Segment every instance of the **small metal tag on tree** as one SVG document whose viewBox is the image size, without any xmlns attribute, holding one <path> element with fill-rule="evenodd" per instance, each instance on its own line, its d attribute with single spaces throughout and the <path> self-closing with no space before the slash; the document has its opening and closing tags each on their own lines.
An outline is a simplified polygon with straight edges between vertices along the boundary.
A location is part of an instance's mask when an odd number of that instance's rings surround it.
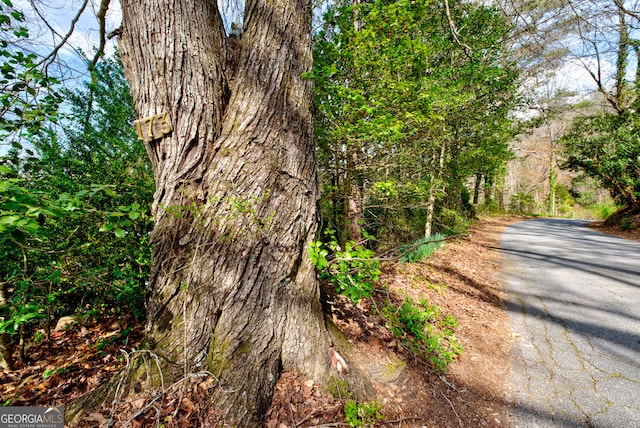
<svg viewBox="0 0 640 428">
<path fill-rule="evenodd" d="M 173 130 L 169 119 L 168 118 L 168 113 L 164 112 L 154 116 L 136 120 L 133 122 L 135 126 L 138 137 L 138 140 L 142 140 L 146 142 L 156 140 L 162 138 L 167 134 Z"/>
</svg>

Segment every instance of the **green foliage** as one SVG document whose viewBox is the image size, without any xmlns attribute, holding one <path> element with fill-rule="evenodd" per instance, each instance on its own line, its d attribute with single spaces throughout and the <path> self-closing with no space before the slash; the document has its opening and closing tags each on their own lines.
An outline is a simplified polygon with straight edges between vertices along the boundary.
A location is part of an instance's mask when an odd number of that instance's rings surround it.
<svg viewBox="0 0 640 428">
<path fill-rule="evenodd" d="M 620 226 L 622 230 L 629 231 L 634 230 L 638 228 L 639 224 L 639 219 L 636 215 L 636 217 L 632 216 L 628 216 L 623 218 L 620 222 Z"/>
<path fill-rule="evenodd" d="M 73 369 L 74 364 L 68 364 L 64 366 L 57 368 L 45 370 L 43 373 L 43 378 L 46 379 L 54 375 L 60 374 L 61 375 L 66 375 L 70 373 Z"/>
<path fill-rule="evenodd" d="M 561 183 L 555 183 L 554 190 L 553 194 L 555 199 L 556 210 L 555 214 L 564 216 L 569 215 L 573 213 L 573 207 L 575 204 L 575 200 L 571 195 L 568 187 Z"/>
<path fill-rule="evenodd" d="M 151 251 L 149 237 L 153 224 L 150 209 L 154 187 L 151 169 L 144 149 L 130 124 L 135 117 L 131 98 L 118 57 L 102 60 L 94 70 L 93 80 L 76 89 L 59 91 L 64 97 L 63 113 L 43 119 L 38 134 L 27 130 L 17 121 L 12 122 L 21 137 L 27 141 L 29 149 L 22 151 L 16 149 L 0 160 L 0 263 L 0 281 L 4 282 L 8 300 L 0 329 L 12 333 L 23 327 L 71 313 L 98 317 L 103 314 L 132 315 L 140 319 L 145 317 L 144 296 L 148 277 Z"/>
<path fill-rule="evenodd" d="M 352 398 L 353 394 L 349 388 L 348 384 L 343 380 L 332 376 L 327 384 L 327 392 L 335 398 L 342 399 L 348 398 Z"/>
<path fill-rule="evenodd" d="M 614 204 L 610 203 L 603 203 L 601 204 L 597 204 L 593 206 L 593 208 L 596 212 L 597 214 L 597 218 L 601 219 L 605 219 L 614 213 L 620 208 Z"/>
<path fill-rule="evenodd" d="M 573 122 L 571 130 L 562 140 L 568 167 L 583 172 L 587 175 L 600 181 L 616 200 L 620 204 L 625 205 L 631 208 L 640 209 L 640 170 L 637 166 L 640 161 L 640 115 L 633 113 L 621 114 L 623 115 L 607 114 L 579 118 Z"/>
<path fill-rule="evenodd" d="M 573 208 L 576 212 L 576 216 L 580 218 L 598 219 L 601 220 L 605 219 L 618 210 L 620 207 L 616 205 L 606 190 L 603 189 L 598 180 L 584 174 L 580 174 L 572 180 L 571 190 L 571 194 L 575 200 L 576 204 Z"/>
<path fill-rule="evenodd" d="M 29 36 L 24 20 L 24 15 L 19 11 L 15 9 L 9 0 L 0 2 L 0 138 L 1 144 L 9 144 L 16 150 L 23 150 L 22 138 L 39 134 L 43 126 L 49 122 L 54 122 L 58 120 L 57 108 L 61 99 L 56 90 L 58 80 L 48 75 L 39 64 L 37 55 L 19 48 L 20 43 L 25 42 Z"/>
<path fill-rule="evenodd" d="M 381 413 L 382 408 L 379 403 L 375 402 L 362 403 L 358 403 L 352 400 L 348 400 L 344 405 L 344 409 L 346 421 L 351 427 L 356 427 L 369 426 L 383 420 L 385 418 Z"/>
<path fill-rule="evenodd" d="M 16 313 L 6 317 L 7 318 L 4 322 L 0 323 L 0 333 L 8 333 L 13 334 L 19 331 L 21 326 L 26 325 L 29 321 L 46 318 L 41 307 L 33 303 L 29 303 L 18 306 Z"/>
<path fill-rule="evenodd" d="M 441 4 L 403 0 L 394 2 L 376 1 L 331 8 L 325 16 L 326 25 L 315 38 L 314 70 L 306 76 L 316 83 L 316 94 L 319 177 L 322 189 L 321 211 L 326 224 L 336 231 L 341 244 L 348 235 L 350 198 L 366 200 L 366 227 L 390 241 L 395 233 L 414 239 L 424 227 L 431 198 L 435 195 L 436 223 L 442 232 L 458 228 L 458 217 L 449 214 L 448 210 L 457 212 L 460 218 L 469 215 L 470 211 L 462 201 L 467 178 L 478 173 L 494 173 L 509 159 L 508 140 L 512 133 L 508 112 L 515 99 L 517 73 L 514 66 L 505 59 L 505 36 L 510 29 L 498 10 L 473 3 L 451 3 L 451 11 L 467 49 L 453 38 Z"/>
<path fill-rule="evenodd" d="M 64 249 L 64 255 L 56 262 L 63 272 L 63 282 L 68 293 L 67 299 L 72 302 L 91 301 L 90 307 L 72 307 L 68 309 L 96 314 L 106 311 L 113 313 L 132 313 L 138 318 L 144 318 L 144 295 L 151 254 L 149 235 L 153 226 L 150 209 L 154 187 L 152 173 L 146 152 L 130 124 L 135 118 L 129 87 L 124 78 L 119 57 L 103 58 L 93 72 L 93 78 L 82 87 L 71 91 L 64 91 L 66 110 L 63 139 L 54 135 L 36 140 L 35 145 L 38 151 L 40 162 L 33 162 L 27 167 L 47 180 L 40 187 L 48 187 L 51 191 L 64 190 L 103 189 L 90 202 L 95 211 L 79 219 L 70 219 L 53 230 L 56 248 Z M 68 237 L 71 232 L 73 240 L 57 238 Z"/>
<path fill-rule="evenodd" d="M 120 341 L 120 342 L 124 343 L 128 337 L 131 332 L 131 327 L 127 327 L 119 332 L 118 334 L 103 338 L 98 339 L 94 346 L 95 346 L 96 351 L 101 351 L 112 344 Z"/>
<path fill-rule="evenodd" d="M 13 240 L 23 243 L 26 235 L 36 235 L 40 229 L 42 220 L 45 216 L 58 217 L 58 208 L 44 198 L 44 195 L 32 192 L 20 185 L 22 179 L 17 179 L 5 178 L 6 174 L 0 174 L 0 218 L 0 244 L 8 240 Z M 4 169 L 5 173 L 9 171 L 5 166 Z"/>
<path fill-rule="evenodd" d="M 445 371 L 450 363 L 454 361 L 455 356 L 462 354 L 462 349 L 455 336 L 455 330 L 458 324 L 456 318 L 449 314 L 442 314 L 440 308 L 435 305 L 431 305 L 425 298 L 417 304 L 408 296 L 398 308 L 388 304 L 383 310 L 388 326 L 395 337 L 407 346 L 410 351 L 418 357 L 423 358 L 439 371 Z"/>
<path fill-rule="evenodd" d="M 413 263 L 429 257 L 434 254 L 437 250 L 444 245 L 444 242 L 433 242 L 426 244 L 422 243 L 435 240 L 444 239 L 444 235 L 440 234 L 435 234 L 427 238 L 421 238 L 410 245 L 405 244 L 399 247 L 400 253 L 404 253 L 414 246 L 415 248 L 403 255 L 400 259 L 401 262 Z"/>
<path fill-rule="evenodd" d="M 39 266 L 33 271 L 29 269 L 30 254 L 35 248 L 43 250 L 49 242 L 48 230 L 50 226 L 67 218 L 76 217 L 87 210 L 83 200 L 100 191 L 100 187 L 88 192 L 80 192 L 75 195 L 63 194 L 54 200 L 52 195 L 23 187 L 18 184 L 26 184 L 26 180 L 6 177 L 15 174 L 7 167 L 2 165 L 0 176 L 0 258 L 5 263 L 0 270 L 0 280 L 11 287 L 12 292 L 8 304 L 2 308 L 0 331 L 13 334 L 31 322 L 46 318 L 44 313 L 56 305 L 61 293 L 57 288 L 60 284 L 60 271 L 53 265 L 48 269 Z"/>
<path fill-rule="evenodd" d="M 434 225 L 436 229 L 447 235 L 452 235 L 465 233 L 469 226 L 470 220 L 461 211 L 444 207 L 439 210 L 439 215 Z"/>
<path fill-rule="evenodd" d="M 530 214 L 534 212 L 536 208 L 536 202 L 534 196 L 529 193 L 519 192 L 511 197 L 509 204 L 509 210 L 516 213 L 523 214 Z"/>
<path fill-rule="evenodd" d="M 312 242 L 309 248 L 309 257 L 319 273 L 321 278 L 329 280 L 338 292 L 346 296 L 356 305 L 361 299 L 370 297 L 381 274 L 379 261 L 372 258 L 376 255 L 373 251 L 351 241 L 346 242 L 344 249 L 340 247 L 333 234 L 329 234 L 331 241 L 326 245 L 319 241 Z"/>
<path fill-rule="evenodd" d="M 597 193 L 600 187 L 600 185 L 598 181 L 584 174 L 580 174 L 572 180 L 571 191 L 577 203 L 583 206 L 590 206 L 594 205 L 598 202 Z"/>
</svg>

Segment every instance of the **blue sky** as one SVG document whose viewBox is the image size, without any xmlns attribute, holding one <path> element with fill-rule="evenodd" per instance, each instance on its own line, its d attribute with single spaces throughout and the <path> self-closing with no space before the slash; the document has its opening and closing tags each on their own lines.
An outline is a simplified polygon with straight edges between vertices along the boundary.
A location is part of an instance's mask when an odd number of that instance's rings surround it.
<svg viewBox="0 0 640 428">
<path fill-rule="evenodd" d="M 70 31 L 72 20 L 80 8 L 83 2 L 78 0 L 33 0 L 37 10 L 32 5 L 30 0 L 14 0 L 14 6 L 25 14 L 29 29 L 32 48 L 40 53 L 47 53 Z M 91 56 L 94 48 L 99 44 L 99 37 L 98 24 L 95 15 L 99 5 L 99 0 L 90 0 L 88 4 L 77 23 L 74 30 L 67 43 L 59 52 L 60 60 L 71 68 L 71 73 L 77 77 L 86 75 L 86 68 L 82 63 L 77 50 L 81 50 Z M 107 17 L 107 33 L 120 25 L 121 17 L 119 0 L 112 0 Z M 106 49 L 107 53 L 113 52 L 115 48 L 115 39 L 108 42 Z M 69 70 L 59 70 L 66 74 Z"/>
</svg>

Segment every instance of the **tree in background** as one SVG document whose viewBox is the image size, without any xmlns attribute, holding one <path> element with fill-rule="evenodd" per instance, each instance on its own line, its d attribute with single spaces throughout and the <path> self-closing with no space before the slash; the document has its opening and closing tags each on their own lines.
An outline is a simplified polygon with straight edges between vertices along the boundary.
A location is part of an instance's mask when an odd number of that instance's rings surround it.
<svg viewBox="0 0 640 428">
<path fill-rule="evenodd" d="M 466 184 L 469 177 L 496 174 L 508 158 L 507 142 L 511 135 L 509 113 L 513 103 L 517 72 L 508 61 L 504 46 L 508 27 L 498 11 L 489 7 L 453 2 L 441 5 L 428 2 L 377 2 L 357 5 L 339 5 L 327 12 L 324 29 L 316 36 L 314 79 L 316 83 L 317 127 L 319 171 L 323 193 L 321 204 L 326 226 L 338 232 L 343 241 L 352 238 L 349 210 L 351 188 L 356 185 L 361 191 L 368 230 L 391 239 L 410 239 L 422 234 L 430 235 L 433 222 L 442 231 L 455 229 L 456 218 L 468 208 Z"/>
<path fill-rule="evenodd" d="M 567 166 L 584 172 L 590 177 L 598 179 L 611 194 L 617 202 L 628 209 L 632 213 L 640 212 L 640 135 L 638 131 L 640 119 L 636 113 L 626 115 L 606 114 L 579 118 L 575 121 L 569 134 L 563 138 L 565 155 L 568 159 Z"/>
<path fill-rule="evenodd" d="M 569 134 L 561 140 L 554 138 L 566 147 L 552 151 L 568 159 L 566 166 L 577 171 L 582 171 L 601 182 L 616 198 L 618 202 L 631 208 L 637 206 L 634 160 L 637 144 L 633 135 L 637 119 L 638 73 L 632 73 L 640 53 L 635 35 L 639 17 L 636 5 L 613 0 L 590 2 L 563 1 L 539 4 L 511 0 L 500 3 L 514 24 L 515 30 L 513 48 L 525 78 L 524 86 L 537 110 L 543 112 L 536 120 L 544 119 L 544 115 L 560 99 L 572 95 L 576 112 L 565 115 L 560 119 Z M 567 79 L 556 86 L 556 93 L 540 92 L 541 82 L 557 81 L 562 74 L 577 73 L 582 68 L 601 97 L 595 100 L 600 105 L 595 109 L 583 110 L 581 101 L 575 101 L 586 88 L 577 86 L 577 82 Z M 549 161 L 549 211 L 553 212 L 555 181 L 555 160 Z"/>
<path fill-rule="evenodd" d="M 618 202 L 634 213 L 640 211 L 640 171 L 638 167 L 640 152 L 640 139 L 636 130 L 640 119 L 638 115 L 640 104 L 640 71 L 636 70 L 636 75 L 630 78 L 629 69 L 632 62 L 637 63 L 640 58 L 640 45 L 638 40 L 632 37 L 640 21 L 640 17 L 623 3 L 616 0 L 606 8 L 605 20 L 601 11 L 579 9 L 578 15 L 586 17 L 578 26 L 582 43 L 594 50 L 599 64 L 609 59 L 615 66 L 610 74 L 603 72 L 601 66 L 590 72 L 609 108 L 600 112 L 576 119 L 569 133 L 563 140 L 569 167 L 583 171 L 588 175 L 599 180 Z M 609 26 L 603 28 L 602 21 Z M 603 46 L 608 49 L 601 53 Z M 596 31 L 585 31 L 591 29 Z"/>
</svg>

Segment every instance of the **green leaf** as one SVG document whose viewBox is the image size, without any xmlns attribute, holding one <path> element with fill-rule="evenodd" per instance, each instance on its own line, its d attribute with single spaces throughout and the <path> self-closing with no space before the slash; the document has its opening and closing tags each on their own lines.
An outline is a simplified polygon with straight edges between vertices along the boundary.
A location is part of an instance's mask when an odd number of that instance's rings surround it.
<svg viewBox="0 0 640 428">
<path fill-rule="evenodd" d="M 114 229 L 115 227 L 115 225 L 109 223 L 100 227 L 99 231 L 103 232 L 108 231 L 110 231 Z"/>
</svg>

